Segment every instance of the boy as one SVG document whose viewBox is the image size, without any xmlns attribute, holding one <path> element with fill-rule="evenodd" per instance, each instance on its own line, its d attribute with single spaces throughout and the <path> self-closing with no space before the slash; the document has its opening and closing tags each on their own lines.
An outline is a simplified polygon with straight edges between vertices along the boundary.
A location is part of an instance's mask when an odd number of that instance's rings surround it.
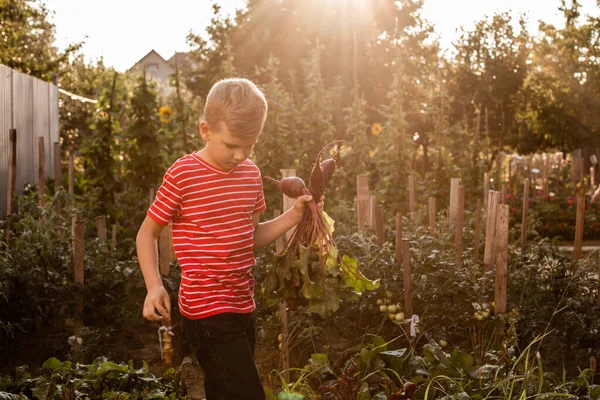
<svg viewBox="0 0 600 400">
<path fill-rule="evenodd" d="M 255 342 L 255 323 L 254 282 L 251 271 L 255 264 L 254 251 L 268 245 L 299 222 L 305 207 L 313 198 L 307 195 L 298 198 L 292 208 L 276 219 L 259 224 L 259 214 L 266 209 L 260 171 L 248 158 L 263 128 L 267 112 L 267 103 L 263 94 L 253 83 L 245 79 L 226 79 L 218 82 L 212 87 L 207 97 L 203 117 L 200 123 L 200 134 L 206 145 L 203 149 L 180 158 L 167 170 L 162 184 L 137 235 L 136 244 L 139 261 L 148 293 L 144 301 L 143 316 L 149 320 L 170 323 L 170 300 L 159 275 L 157 257 L 157 240 L 162 229 L 172 220 L 174 250 L 183 270 L 178 298 L 179 309 L 184 319 L 186 331 L 205 375 L 206 400 L 260 399 L 265 400 L 265 396 L 253 358 Z"/>
</svg>

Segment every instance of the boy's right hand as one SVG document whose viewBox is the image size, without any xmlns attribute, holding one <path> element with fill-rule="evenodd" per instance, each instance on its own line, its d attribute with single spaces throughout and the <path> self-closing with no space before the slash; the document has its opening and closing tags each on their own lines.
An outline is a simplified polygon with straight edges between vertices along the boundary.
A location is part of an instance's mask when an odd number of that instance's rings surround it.
<svg viewBox="0 0 600 400">
<path fill-rule="evenodd" d="M 169 296 L 165 288 L 161 284 L 149 290 L 144 302 L 143 311 L 143 317 L 148 320 L 153 321 L 165 321 L 165 323 L 170 324 L 170 317 L 171 305 Z"/>
</svg>

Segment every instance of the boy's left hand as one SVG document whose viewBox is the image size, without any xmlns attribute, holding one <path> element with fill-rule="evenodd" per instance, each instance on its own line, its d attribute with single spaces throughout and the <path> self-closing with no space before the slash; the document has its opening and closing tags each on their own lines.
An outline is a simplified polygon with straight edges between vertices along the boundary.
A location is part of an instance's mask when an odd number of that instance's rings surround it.
<svg viewBox="0 0 600 400">
<path fill-rule="evenodd" d="M 304 195 L 297 198 L 294 204 L 294 209 L 300 217 L 300 219 L 305 209 L 312 200 L 313 202 L 313 197 L 310 195 Z M 323 195 L 320 199 L 320 202 L 316 205 L 321 209 L 322 209 L 324 204 L 324 200 L 325 198 Z"/>
</svg>

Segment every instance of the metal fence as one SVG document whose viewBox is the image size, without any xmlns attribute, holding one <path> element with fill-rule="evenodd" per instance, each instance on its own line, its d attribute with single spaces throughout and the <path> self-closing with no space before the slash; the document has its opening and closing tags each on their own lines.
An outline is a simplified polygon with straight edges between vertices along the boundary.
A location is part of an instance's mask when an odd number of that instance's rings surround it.
<svg viewBox="0 0 600 400">
<path fill-rule="evenodd" d="M 57 86 L 0 65 L 0 218 L 6 214 L 6 208 L 8 185 L 9 143 L 9 129 L 16 129 L 17 135 L 17 148 L 16 189 L 17 193 L 22 193 L 26 184 L 38 184 L 38 137 L 43 136 L 45 140 L 46 166 L 46 176 L 54 178 L 54 160 L 53 143 L 59 141 L 58 92 Z"/>
</svg>

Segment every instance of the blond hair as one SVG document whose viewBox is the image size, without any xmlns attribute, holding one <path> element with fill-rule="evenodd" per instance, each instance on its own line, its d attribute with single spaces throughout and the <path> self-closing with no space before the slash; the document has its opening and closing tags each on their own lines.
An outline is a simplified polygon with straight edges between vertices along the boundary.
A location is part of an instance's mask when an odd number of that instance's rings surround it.
<svg viewBox="0 0 600 400">
<path fill-rule="evenodd" d="M 246 79 L 240 78 L 231 78 L 218 81 L 212 87 L 206 99 L 203 116 L 203 120 L 212 128 L 217 130 L 222 121 L 232 134 L 242 138 L 246 138 L 256 136 L 260 134 L 263 128 L 267 113 L 268 106 L 264 95 L 260 89 L 252 82 Z"/>
</svg>

